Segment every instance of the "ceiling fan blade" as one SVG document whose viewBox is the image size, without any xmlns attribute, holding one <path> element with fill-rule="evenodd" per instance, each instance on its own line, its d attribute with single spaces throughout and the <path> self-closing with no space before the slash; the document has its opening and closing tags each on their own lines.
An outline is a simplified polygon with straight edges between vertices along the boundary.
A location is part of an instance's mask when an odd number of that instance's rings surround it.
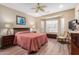
<svg viewBox="0 0 79 59">
<path fill-rule="evenodd" d="M 46 6 L 40 6 L 43 8 L 48 7 Z"/>
<path fill-rule="evenodd" d="M 45 10 L 42 8 L 39 9 L 44 12 Z"/>
<path fill-rule="evenodd" d="M 36 14 L 39 10 L 40 9 L 36 9 Z"/>
<path fill-rule="evenodd" d="M 37 3 L 37 6 L 34 8 L 31 9 L 35 9 L 35 12 L 41 11 L 44 12 L 45 11 L 44 8 L 48 6 L 42 5 L 39 4 L 41 3 Z"/>
</svg>

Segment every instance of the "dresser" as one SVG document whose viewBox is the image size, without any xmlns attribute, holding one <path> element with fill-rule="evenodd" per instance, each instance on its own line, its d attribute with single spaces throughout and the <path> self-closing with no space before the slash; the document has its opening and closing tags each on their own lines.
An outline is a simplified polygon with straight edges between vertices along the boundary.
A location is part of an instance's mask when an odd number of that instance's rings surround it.
<svg viewBox="0 0 79 59">
<path fill-rule="evenodd" d="M 16 36 L 12 35 L 5 35 L 7 36 L 2 36 L 1 41 L 1 48 L 5 48 L 13 46 L 14 38 Z"/>
<path fill-rule="evenodd" d="M 71 54 L 74 55 L 79 55 L 79 32 L 71 32 L 71 39 L 72 37 L 71 44 Z"/>
</svg>

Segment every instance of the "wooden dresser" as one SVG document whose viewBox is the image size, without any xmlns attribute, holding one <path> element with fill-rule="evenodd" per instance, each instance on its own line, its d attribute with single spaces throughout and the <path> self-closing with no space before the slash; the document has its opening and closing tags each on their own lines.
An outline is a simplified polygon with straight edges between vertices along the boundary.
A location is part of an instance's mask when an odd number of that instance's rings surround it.
<svg viewBox="0 0 79 59">
<path fill-rule="evenodd" d="M 14 35 L 9 35 L 5 36 L 2 36 L 1 41 L 1 48 L 5 48 L 13 46 L 14 39 Z"/>
<path fill-rule="evenodd" d="M 72 38 L 71 43 L 71 54 L 74 55 L 79 55 L 79 32 L 73 32 L 75 33 L 71 33 L 71 40 Z"/>
</svg>

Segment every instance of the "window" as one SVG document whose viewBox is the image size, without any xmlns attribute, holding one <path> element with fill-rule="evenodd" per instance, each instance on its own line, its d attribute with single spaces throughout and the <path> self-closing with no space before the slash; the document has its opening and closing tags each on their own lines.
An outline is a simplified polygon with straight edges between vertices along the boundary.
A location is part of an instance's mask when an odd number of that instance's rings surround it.
<svg viewBox="0 0 79 59">
<path fill-rule="evenodd" d="M 46 32 L 58 32 L 58 20 L 49 20 L 47 21 L 46 22 Z"/>
<path fill-rule="evenodd" d="M 61 18 L 59 22 L 59 19 L 52 19 L 54 18 L 48 20 L 42 21 L 41 22 L 41 30 L 42 32 L 53 33 L 58 33 L 58 29 L 60 33 L 64 33 L 65 29 L 65 23 L 64 18 Z M 58 28 L 58 26 L 59 26 L 59 27 Z"/>
</svg>

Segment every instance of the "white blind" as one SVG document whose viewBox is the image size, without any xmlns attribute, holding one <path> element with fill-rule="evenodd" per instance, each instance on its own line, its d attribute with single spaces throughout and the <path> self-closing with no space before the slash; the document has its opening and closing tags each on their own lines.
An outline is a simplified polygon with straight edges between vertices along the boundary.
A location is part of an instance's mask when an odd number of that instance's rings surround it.
<svg viewBox="0 0 79 59">
<path fill-rule="evenodd" d="M 58 32 L 58 20 L 49 20 L 47 21 L 46 22 L 46 32 Z"/>
<path fill-rule="evenodd" d="M 48 20 L 42 21 L 41 22 L 41 31 L 44 32 L 51 33 L 55 32 L 53 33 L 58 33 L 59 28 L 60 30 L 61 31 L 59 32 L 64 33 L 65 29 L 65 23 L 64 18 L 60 18 L 60 22 L 59 23 L 59 19 L 52 19 L 54 18 Z M 59 26 L 61 27 L 58 27 Z"/>
</svg>

